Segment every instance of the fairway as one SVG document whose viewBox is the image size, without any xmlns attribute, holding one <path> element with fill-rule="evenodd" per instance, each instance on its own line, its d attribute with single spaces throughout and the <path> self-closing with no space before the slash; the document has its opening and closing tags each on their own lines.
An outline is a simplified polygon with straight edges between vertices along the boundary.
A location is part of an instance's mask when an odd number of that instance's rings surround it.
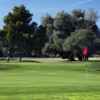
<svg viewBox="0 0 100 100">
<path fill-rule="evenodd" d="M 5 58 L 3 59 L 0 58 L 0 100 L 100 100 L 100 59 L 93 58 L 87 63 L 88 69 L 87 79 L 86 77 L 86 73 L 85 69 L 86 67 L 86 63 L 84 62 L 69 62 L 66 60 L 59 58 L 24 58 L 23 57 L 22 62 L 18 62 L 18 59 L 10 59 L 12 60 L 8 63 L 7 64 Z M 99 60 L 98 61 L 98 62 L 95 61 Z"/>
</svg>

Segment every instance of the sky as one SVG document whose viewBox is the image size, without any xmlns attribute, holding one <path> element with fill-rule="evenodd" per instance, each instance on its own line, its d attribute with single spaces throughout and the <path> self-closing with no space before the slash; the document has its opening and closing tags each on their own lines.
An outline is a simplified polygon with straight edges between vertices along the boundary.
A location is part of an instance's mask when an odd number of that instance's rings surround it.
<svg viewBox="0 0 100 100">
<path fill-rule="evenodd" d="M 94 11 L 98 11 L 98 15 L 100 15 L 100 0 L 0 0 L 0 31 L 3 27 L 4 23 L 3 21 L 4 17 L 5 16 L 9 13 L 7 12 L 12 12 L 12 8 L 15 6 L 17 6 L 24 5 L 26 8 L 28 10 L 33 14 L 32 21 L 36 21 L 34 22 L 38 23 L 38 26 L 41 22 L 41 17 L 45 16 L 46 13 L 47 15 L 47 13 L 51 15 L 54 18 L 58 12 L 61 12 L 63 10 L 68 13 L 72 13 L 70 12 L 75 9 L 80 9 L 87 10 L 89 8 L 94 8 Z M 100 29 L 100 17 L 97 21 L 97 24 Z"/>
</svg>

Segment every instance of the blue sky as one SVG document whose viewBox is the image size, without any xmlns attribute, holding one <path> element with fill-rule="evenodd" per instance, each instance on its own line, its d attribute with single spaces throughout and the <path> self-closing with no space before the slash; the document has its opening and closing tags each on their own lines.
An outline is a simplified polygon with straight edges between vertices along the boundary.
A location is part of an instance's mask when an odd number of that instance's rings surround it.
<svg viewBox="0 0 100 100">
<path fill-rule="evenodd" d="M 57 12 L 61 12 L 63 9 L 65 12 L 72 13 L 70 12 L 74 9 L 82 9 L 87 10 L 87 8 L 94 8 L 95 11 L 98 11 L 98 15 L 100 15 L 100 0 L 0 0 L 0 28 L 1 30 L 4 24 L 3 22 L 4 16 L 5 16 L 9 13 L 7 12 L 12 12 L 12 8 L 15 6 L 19 6 L 23 4 L 25 5 L 26 9 L 30 11 L 31 14 L 32 12 L 33 16 L 32 21 L 34 21 L 38 23 L 39 25 L 41 22 L 41 17 L 45 16 L 46 13 L 50 14 L 53 17 L 55 17 L 57 13 Z M 98 19 L 97 24 L 100 29 L 100 19 Z"/>
</svg>

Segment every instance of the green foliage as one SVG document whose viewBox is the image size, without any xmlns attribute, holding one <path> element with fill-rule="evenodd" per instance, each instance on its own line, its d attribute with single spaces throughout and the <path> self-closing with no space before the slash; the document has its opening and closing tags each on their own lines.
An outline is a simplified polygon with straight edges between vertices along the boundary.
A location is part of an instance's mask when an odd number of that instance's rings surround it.
<svg viewBox="0 0 100 100">
<path fill-rule="evenodd" d="M 73 20 L 74 22 L 74 17 L 69 14 L 64 12 L 64 11 L 57 13 L 56 17 L 53 19 L 53 17 L 52 19 L 50 15 L 46 15 L 42 21 L 41 23 L 44 23 L 42 22 L 46 23 L 46 27 L 47 33 L 46 32 L 48 39 L 49 37 L 48 43 L 46 43 L 46 44 L 42 51 L 45 50 L 50 53 L 50 52 L 54 52 L 55 54 L 59 53 L 63 51 L 62 46 L 62 45 L 64 41 L 64 39 L 66 39 L 70 34 L 71 30 L 75 29 L 74 28 L 74 24 Z M 50 21 L 47 21 L 48 20 Z"/>
<path fill-rule="evenodd" d="M 88 47 L 88 51 L 92 51 L 91 52 L 95 51 L 95 50 L 94 46 L 95 48 L 96 38 L 97 38 L 95 34 L 96 33 L 94 33 L 90 30 L 86 29 L 82 29 L 80 30 L 76 30 L 76 31 L 71 33 L 71 37 L 69 37 L 66 39 L 64 45 L 63 43 L 63 47 L 65 51 L 68 50 L 77 50 L 75 49 L 79 48 L 83 51 L 82 49 L 86 47 Z"/>
<path fill-rule="evenodd" d="M 88 57 L 90 53 L 91 54 L 92 54 L 96 53 L 97 49 L 97 47 L 99 47 L 100 42 L 96 40 L 98 40 L 99 39 L 100 40 L 97 36 L 95 33 L 90 30 L 86 29 L 82 29 L 80 30 L 76 30 L 76 31 L 71 33 L 71 36 L 67 38 L 63 44 L 63 50 L 66 51 L 73 51 L 75 54 L 79 59 L 79 60 L 83 60 L 84 58 L 83 53 L 82 53 L 85 48 L 87 47 L 88 49 Z"/>
<path fill-rule="evenodd" d="M 72 10 L 72 15 L 76 17 L 76 18 L 80 18 L 80 17 L 84 18 L 85 16 L 85 10 L 79 9 L 74 9 L 76 10 Z"/>
<path fill-rule="evenodd" d="M 41 24 L 37 29 L 37 24 L 36 22 L 32 22 L 31 23 L 33 14 L 30 13 L 28 9 L 27 11 L 26 8 L 24 5 L 20 5 L 19 7 L 15 6 L 14 5 L 13 12 L 9 12 L 4 18 L 4 21 L 5 25 L 3 26 L 3 30 L 0 31 L 0 41 L 1 41 L 6 44 L 6 48 L 7 46 L 9 50 L 13 48 L 17 47 L 17 50 L 25 52 L 26 54 L 31 53 L 33 50 L 33 53 L 41 54 L 44 51 L 48 53 L 60 54 L 62 57 L 63 58 L 71 58 L 72 54 L 73 56 L 74 51 L 77 51 L 77 54 L 81 53 L 82 55 L 82 49 L 86 47 L 87 46 L 88 47 L 88 51 L 89 53 L 93 53 L 99 50 L 100 39 L 98 38 L 100 37 L 99 32 L 100 34 L 97 24 L 96 26 L 96 22 L 99 17 L 96 10 L 95 12 L 93 8 L 89 8 L 87 12 L 87 15 L 85 10 L 79 9 L 72 10 L 72 13 L 70 14 L 66 12 L 62 11 L 57 13 L 57 15 L 53 19 L 51 15 L 47 14 L 41 18 Z"/>
<path fill-rule="evenodd" d="M 44 51 L 48 53 L 53 53 L 57 54 L 58 50 L 57 52 L 57 45 L 54 44 L 50 42 L 46 42 L 48 43 L 45 43 L 45 45 L 42 50 L 42 53 Z"/>
<path fill-rule="evenodd" d="M 33 40 L 33 47 L 34 45 L 33 50 L 34 48 L 33 53 L 39 54 L 42 54 L 42 51 L 41 51 L 48 39 L 47 40 L 46 31 L 46 27 L 45 27 L 41 25 L 37 28 L 37 31 L 35 35 L 34 33 Z"/>
<path fill-rule="evenodd" d="M 62 51 L 62 45 L 64 41 L 64 40 L 60 38 L 55 41 L 54 42 L 54 43 L 56 47 L 57 52 L 58 51 Z"/>
<path fill-rule="evenodd" d="M 30 53 L 33 49 L 33 43 L 32 39 L 33 41 L 33 36 L 36 32 L 37 27 L 37 23 L 33 22 L 31 22 L 32 20 L 33 13 L 32 15 L 29 11 L 30 10 L 26 10 L 26 7 L 23 5 L 18 6 L 20 7 L 14 6 L 12 14 L 10 11 L 4 18 L 4 21 L 5 25 L 3 27 L 3 31 L 7 32 L 6 33 L 5 38 L 6 36 L 6 40 L 10 46 L 11 47 L 17 46 L 17 47 L 19 50 L 20 52 L 21 50 L 24 51 L 26 53 Z"/>
<path fill-rule="evenodd" d="M 41 24 L 42 25 L 46 27 L 46 34 L 48 39 L 51 38 L 51 37 L 53 33 L 53 25 L 54 19 L 48 14 L 46 14 L 45 17 L 42 17 Z"/>
<path fill-rule="evenodd" d="M 66 13 L 63 11 L 58 13 L 57 13 L 56 17 L 55 17 L 53 25 L 54 25 L 54 34 L 56 34 L 58 35 L 53 36 L 56 37 L 64 39 L 68 37 L 67 36 L 71 35 L 70 34 L 70 30 L 71 31 L 73 27 L 73 22 L 74 20 L 73 16 L 69 15 L 71 14 Z M 57 32 L 58 33 L 56 33 L 56 32 Z M 56 38 L 54 38 L 54 39 L 55 39 Z"/>
<path fill-rule="evenodd" d="M 20 45 L 24 39 L 25 34 L 27 34 L 31 35 L 32 33 L 33 35 L 32 31 L 31 34 L 30 34 L 30 31 L 31 27 L 29 26 L 31 26 L 30 23 L 32 19 L 32 15 L 34 14 L 29 13 L 28 9 L 27 11 L 24 5 L 20 5 L 19 7 L 15 6 L 13 9 L 13 13 L 9 12 L 4 18 L 4 22 L 5 24 L 3 28 L 3 30 L 7 31 L 7 35 L 6 36 L 8 41 L 12 43 L 12 42 L 18 45 Z M 18 43 L 19 42 L 21 43 Z"/>
<path fill-rule="evenodd" d="M 41 22 L 42 25 L 46 27 L 48 24 L 52 24 L 54 19 L 48 14 L 47 13 L 45 17 L 42 17 Z"/>
<path fill-rule="evenodd" d="M 72 11 L 72 15 L 67 13 L 67 12 L 62 11 L 57 13 L 56 17 L 54 18 L 53 18 L 48 14 L 44 17 L 42 18 L 42 22 L 40 22 L 46 26 L 47 34 L 48 39 L 49 37 L 48 43 L 46 43 L 44 48 L 42 49 L 48 52 L 52 52 L 60 54 L 62 56 L 64 56 L 64 58 L 72 58 L 66 55 L 73 55 L 73 53 L 75 50 L 82 53 L 82 49 L 86 47 L 87 45 L 89 53 L 93 53 L 95 52 L 97 48 L 97 44 L 98 46 L 100 42 L 97 42 L 96 40 L 98 35 L 98 28 L 96 24 L 93 20 L 91 21 L 86 19 L 86 17 L 85 10 L 79 9 L 78 10 L 74 10 Z M 96 49 L 92 49 L 95 47 Z M 52 21 L 50 20 L 53 19 Z"/>
<path fill-rule="evenodd" d="M 100 14 L 99 16 L 97 11 L 94 11 L 94 8 L 89 8 L 88 7 L 86 16 L 87 20 L 91 21 L 92 24 L 94 22 L 95 24 L 98 19 L 99 17 L 100 19 Z"/>
</svg>

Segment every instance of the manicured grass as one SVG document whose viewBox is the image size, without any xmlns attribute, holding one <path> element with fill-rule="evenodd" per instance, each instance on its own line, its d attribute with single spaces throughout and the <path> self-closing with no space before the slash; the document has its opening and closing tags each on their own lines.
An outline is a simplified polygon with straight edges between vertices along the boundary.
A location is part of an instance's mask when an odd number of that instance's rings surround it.
<svg viewBox="0 0 100 100">
<path fill-rule="evenodd" d="M 0 58 L 1 59 L 0 64 L 0 100 L 100 100 L 100 62 L 90 62 L 95 59 L 90 58 L 92 59 L 87 63 L 88 69 L 88 74 L 86 79 L 86 71 L 85 73 L 86 63 L 84 62 L 67 62 L 66 60 L 59 58 L 34 58 L 28 58 L 30 59 L 24 58 L 23 57 L 22 62 L 18 62 L 18 59 L 10 59 L 12 60 L 8 63 L 6 63 L 6 60 Z M 100 58 L 96 59 L 99 60 L 99 59 Z"/>
</svg>

